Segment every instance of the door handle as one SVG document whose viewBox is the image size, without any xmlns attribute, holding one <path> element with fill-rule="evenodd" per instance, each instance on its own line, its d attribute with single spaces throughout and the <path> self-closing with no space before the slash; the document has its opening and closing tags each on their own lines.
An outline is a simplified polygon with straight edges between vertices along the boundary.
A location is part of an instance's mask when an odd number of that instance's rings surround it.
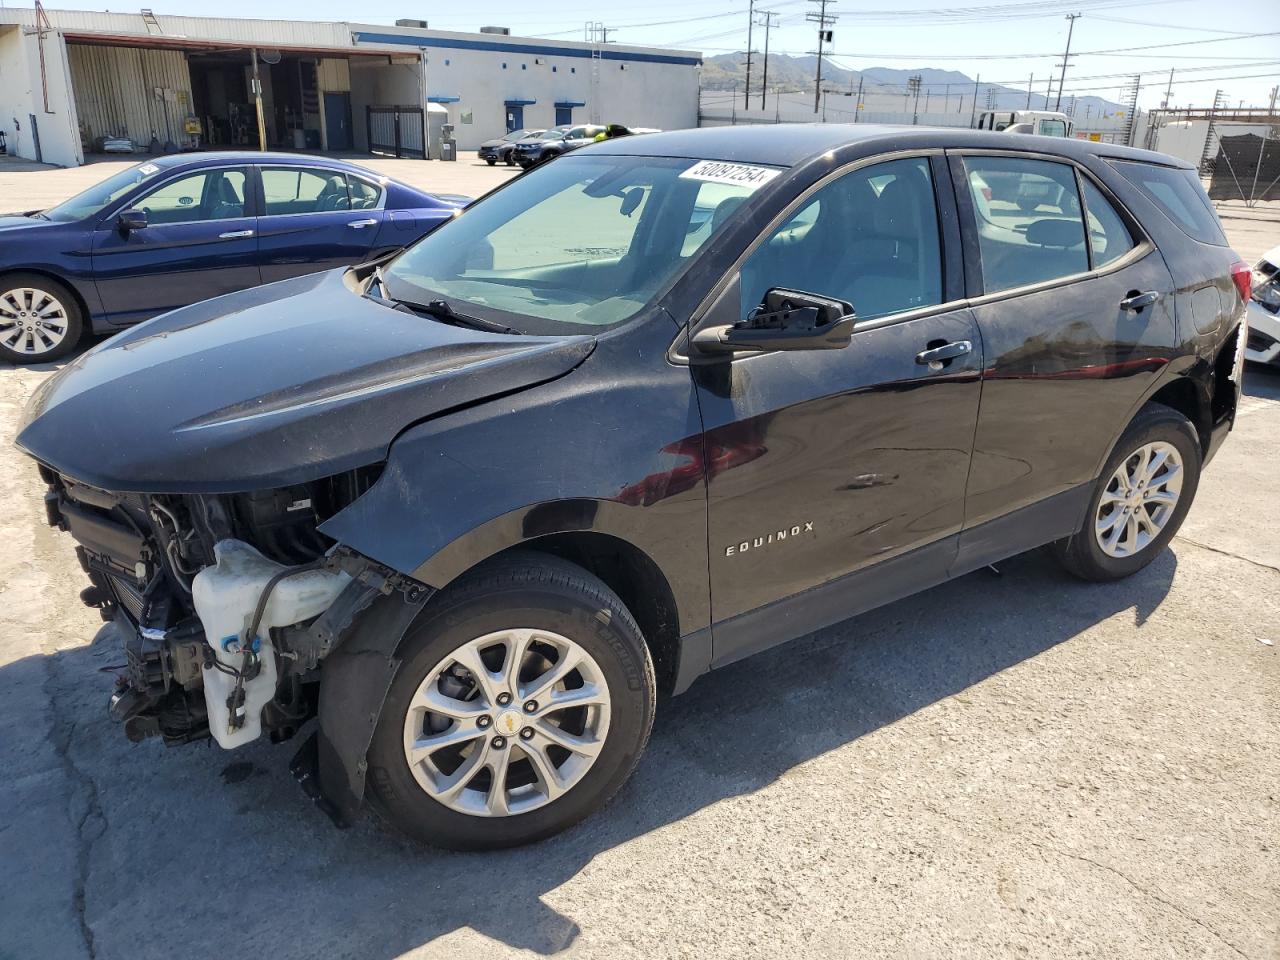
<svg viewBox="0 0 1280 960">
<path fill-rule="evenodd" d="M 254 236 L 254 230 L 250 229 L 247 230 L 233 231 L 221 233 L 218 239 L 232 239 L 245 238 Z"/>
<path fill-rule="evenodd" d="M 1120 302 L 1120 306 L 1123 310 L 1136 311 L 1153 304 L 1158 300 L 1160 295 L 1158 291 L 1148 291 L 1140 293 L 1132 293 Z"/>
<path fill-rule="evenodd" d="M 946 343 L 936 347 L 922 351 L 915 356 L 916 363 L 924 365 L 942 364 L 956 358 L 967 355 L 972 351 L 972 342 L 967 340 Z"/>
<path fill-rule="evenodd" d="M 376 225 L 379 222 L 375 219 L 363 219 L 354 221 L 348 223 L 347 226 L 353 229 L 363 229 L 363 228 Z"/>
</svg>

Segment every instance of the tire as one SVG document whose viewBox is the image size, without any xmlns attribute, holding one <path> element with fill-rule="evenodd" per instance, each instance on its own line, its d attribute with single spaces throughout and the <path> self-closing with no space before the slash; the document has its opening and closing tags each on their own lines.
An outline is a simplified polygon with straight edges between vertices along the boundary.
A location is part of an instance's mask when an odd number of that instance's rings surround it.
<svg viewBox="0 0 1280 960">
<path fill-rule="evenodd" d="M 657 687 L 648 648 L 630 612 L 604 583 L 568 561 L 534 552 L 518 552 L 482 565 L 433 598 L 405 637 L 397 654 L 400 661 L 370 745 L 368 776 L 370 804 L 383 819 L 414 840 L 454 850 L 498 849 L 538 841 L 564 830 L 603 806 L 631 775 L 647 743 L 654 716 Z M 552 729 L 598 749 L 592 760 L 551 744 L 539 754 L 556 766 L 553 779 L 569 781 L 566 791 L 554 798 L 523 743 L 527 734 L 533 747 L 549 744 L 527 726 L 524 696 L 558 668 L 540 655 L 551 650 L 543 636 L 565 641 L 587 655 L 591 665 L 570 671 L 562 689 L 539 694 L 551 720 L 531 720 L 541 732 L 547 723 L 565 723 Z M 484 697 L 470 679 L 456 679 L 467 651 L 509 631 L 515 636 L 532 633 L 519 681 L 510 686 L 494 685 L 495 697 Z M 428 689 L 435 702 L 475 709 L 474 720 L 453 719 L 411 708 Z M 607 689 L 607 705 L 554 711 L 554 698 L 600 690 Z M 431 743 L 450 736 L 467 738 L 467 744 L 426 752 L 410 767 L 408 743 Z M 485 669 L 501 669 L 513 647 L 497 645 L 485 649 Z M 503 708 L 496 707 L 513 685 L 519 688 L 515 702 Z M 499 765 L 505 771 L 498 813 L 495 771 Z M 469 780 L 452 798 L 440 784 Z M 446 681 L 468 691 L 460 701 L 457 693 L 442 694 Z M 604 732 L 593 740 L 588 734 L 603 719 Z M 497 741 L 504 730 L 508 741 L 499 751 Z M 479 735 L 463 724 L 481 727 L 488 732 Z"/>
<path fill-rule="evenodd" d="M 1097 582 L 1118 580 L 1138 572 L 1158 556 L 1175 536 L 1195 497 L 1202 463 L 1201 445 L 1192 424 L 1179 412 L 1162 404 L 1150 403 L 1143 407 L 1117 442 L 1095 486 L 1081 529 L 1070 537 L 1054 544 L 1052 550 L 1067 570 L 1081 579 Z M 1139 458 L 1146 457 L 1145 467 L 1149 469 L 1162 452 L 1166 457 L 1153 479 L 1146 481 L 1129 502 L 1121 499 L 1126 492 L 1116 476 L 1124 465 L 1126 474 L 1142 465 Z M 1173 490 L 1175 478 L 1180 481 L 1174 502 L 1166 503 L 1168 494 Z M 1103 544 L 1114 536 L 1120 538 L 1110 550 Z M 1175 458 L 1180 461 L 1176 474 L 1168 472 Z M 1150 528 L 1158 519 L 1159 525 L 1153 536 Z M 1113 520 L 1103 533 L 1098 529 Z M 1116 513 L 1128 507 L 1129 515 Z"/>
<path fill-rule="evenodd" d="M 486 158 L 487 164 L 492 167 L 496 165 L 496 159 L 492 158 Z"/>
<path fill-rule="evenodd" d="M 64 284 L 39 274 L 16 272 L 0 276 L 0 359 L 22 364 L 46 362 L 58 359 L 72 351 L 80 339 L 83 331 L 83 314 L 75 295 Z"/>
<path fill-rule="evenodd" d="M 512 158 L 509 152 L 505 159 L 506 165 L 510 166 L 514 166 L 515 162 Z"/>
</svg>

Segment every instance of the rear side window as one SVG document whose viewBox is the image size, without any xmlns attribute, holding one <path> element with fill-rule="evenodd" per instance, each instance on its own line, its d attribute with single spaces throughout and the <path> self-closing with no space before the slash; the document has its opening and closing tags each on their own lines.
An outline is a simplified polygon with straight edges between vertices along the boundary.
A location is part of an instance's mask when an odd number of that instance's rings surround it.
<svg viewBox="0 0 1280 960">
<path fill-rule="evenodd" d="M 1111 161 L 1114 167 L 1136 186 L 1170 218 L 1185 233 L 1198 241 L 1220 246 L 1229 245 L 1217 217 L 1195 171 L 1162 167 L 1144 163 L 1123 161 Z"/>
<path fill-rule="evenodd" d="M 1098 188 L 1085 177 L 1083 191 L 1091 252 L 1095 269 L 1102 267 L 1124 255 L 1134 248 L 1135 244 L 1129 230 L 1118 213 Z"/>
<path fill-rule="evenodd" d="M 972 156 L 963 160 L 974 209 L 985 294 L 992 293 L 1087 272 L 1090 268 L 1074 168 L 1066 164 L 1021 158 Z"/>
</svg>

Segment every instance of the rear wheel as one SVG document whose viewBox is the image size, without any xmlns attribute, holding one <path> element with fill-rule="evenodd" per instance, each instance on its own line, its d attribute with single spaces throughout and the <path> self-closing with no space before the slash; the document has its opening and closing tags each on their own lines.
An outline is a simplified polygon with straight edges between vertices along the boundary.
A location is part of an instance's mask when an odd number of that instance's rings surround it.
<svg viewBox="0 0 1280 960">
<path fill-rule="evenodd" d="M 83 318 L 76 298 L 63 284 L 38 274 L 15 273 L 0 277 L 0 358 L 19 363 L 33 363 L 53 360 L 65 355 L 74 348 L 82 332 Z"/>
<path fill-rule="evenodd" d="M 371 802 L 382 816 L 412 838 L 452 849 L 491 849 L 528 843 L 561 831 L 598 809 L 628 779 L 648 740 L 656 697 L 653 668 L 643 637 L 630 614 L 609 587 L 579 567 L 553 557 L 526 552 L 486 564 L 433 599 L 400 647 L 401 666 L 393 681 L 369 751 Z"/>
<path fill-rule="evenodd" d="M 1149 564 L 1172 540 L 1191 505 L 1198 485 L 1201 462 L 1200 443 L 1190 422 L 1180 412 L 1159 404 L 1149 404 L 1141 411 L 1118 442 L 1097 483 L 1081 531 L 1054 546 L 1066 569 L 1085 580 L 1106 581 L 1127 577 Z"/>
</svg>

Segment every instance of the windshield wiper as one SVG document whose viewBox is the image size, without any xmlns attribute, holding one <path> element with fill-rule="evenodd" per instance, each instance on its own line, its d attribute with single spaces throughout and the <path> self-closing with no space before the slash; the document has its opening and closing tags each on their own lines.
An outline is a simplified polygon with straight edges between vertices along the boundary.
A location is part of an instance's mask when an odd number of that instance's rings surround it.
<svg viewBox="0 0 1280 960">
<path fill-rule="evenodd" d="M 381 301 L 393 307 L 428 316 L 451 325 L 488 332 L 512 335 L 518 335 L 520 331 L 500 323 L 456 312 L 447 300 L 438 299 L 423 303 L 392 296 L 381 265 L 374 269 L 374 277 L 377 281 L 382 293 L 380 297 L 366 291 L 365 296 Z"/>
</svg>

